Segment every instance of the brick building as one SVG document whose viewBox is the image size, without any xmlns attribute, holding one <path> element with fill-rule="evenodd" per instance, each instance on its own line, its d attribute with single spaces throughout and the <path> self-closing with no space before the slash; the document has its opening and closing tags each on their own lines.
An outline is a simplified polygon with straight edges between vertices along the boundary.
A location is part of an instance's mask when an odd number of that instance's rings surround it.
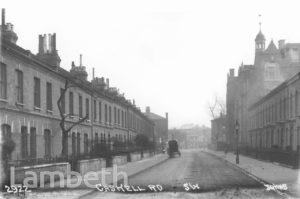
<svg viewBox="0 0 300 199">
<path fill-rule="evenodd" d="M 146 107 L 146 112 L 143 114 L 147 117 L 155 124 L 154 129 L 154 137 L 155 141 L 158 145 L 167 141 L 168 135 L 168 114 L 167 112 L 165 118 L 150 111 L 150 106 Z"/>
<path fill-rule="evenodd" d="M 225 149 L 226 145 L 227 145 L 226 134 L 226 115 L 220 114 L 220 116 L 211 120 L 211 145 L 213 148 L 218 150 Z"/>
<path fill-rule="evenodd" d="M 239 124 L 239 135 L 238 139 L 241 146 L 248 146 L 250 138 L 249 133 L 249 107 L 259 99 L 264 96 L 284 81 L 300 71 L 300 43 L 287 43 L 283 40 L 278 40 L 278 46 L 277 48 L 272 39 L 266 49 L 265 44 L 266 40 L 265 37 L 260 29 L 255 39 L 255 59 L 253 65 L 247 65 L 241 64 L 236 75 L 234 69 L 230 69 L 227 79 L 226 107 L 227 113 L 227 121 L 226 130 L 227 134 L 226 138 L 228 142 L 233 148 L 235 145 L 235 124 L 237 120 Z"/>
<path fill-rule="evenodd" d="M 58 107 L 57 102 L 63 90 L 67 81 L 71 86 L 62 97 L 61 105 L 66 118 L 66 126 L 70 126 L 87 115 L 88 119 L 73 128 L 68 136 L 67 149 L 67 155 L 88 153 L 91 149 L 93 143 L 103 142 L 104 143 L 110 143 L 117 141 L 125 143 L 132 142 L 137 134 L 144 134 L 152 138 L 154 131 L 154 123 L 145 116 L 137 107 L 118 92 L 118 89 L 109 87 L 109 79 L 93 77 L 92 81 L 87 81 L 87 71 L 81 60 L 77 67 L 73 61 L 70 71 L 63 69 L 60 65 L 60 58 L 57 52 L 56 45 L 56 34 L 39 35 L 39 50 L 36 55 L 25 49 L 17 45 L 18 36 L 13 29 L 13 25 L 5 22 L 5 13 L 2 9 L 0 72 L 0 123 L 2 135 L 11 137 L 17 145 L 11 156 L 13 160 L 19 159 L 52 157 L 61 155 L 62 147 L 62 133 L 59 124 L 61 118 Z"/>
<path fill-rule="evenodd" d="M 211 129 L 205 126 L 200 126 L 196 125 L 189 128 L 171 129 L 168 134 L 169 138 L 169 140 L 173 139 L 177 140 L 180 145 L 181 148 L 206 148 L 210 142 L 211 138 Z"/>
</svg>

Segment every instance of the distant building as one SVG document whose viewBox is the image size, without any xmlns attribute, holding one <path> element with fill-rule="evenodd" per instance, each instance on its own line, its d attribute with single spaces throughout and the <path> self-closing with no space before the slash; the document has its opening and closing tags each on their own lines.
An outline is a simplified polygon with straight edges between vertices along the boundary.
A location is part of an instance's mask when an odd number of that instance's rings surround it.
<svg viewBox="0 0 300 199">
<path fill-rule="evenodd" d="M 169 129 L 168 134 L 168 140 L 177 140 L 178 144 L 179 144 L 180 148 L 188 148 L 187 143 L 187 137 L 186 133 L 184 133 L 181 129 L 177 129 L 173 128 L 175 129 Z"/>
<path fill-rule="evenodd" d="M 255 39 L 255 59 L 253 65 L 245 65 L 242 63 L 238 70 L 237 75 L 235 75 L 234 69 L 230 69 L 227 79 L 226 108 L 226 118 L 227 122 L 226 129 L 227 134 L 226 139 L 229 144 L 234 147 L 236 143 L 235 134 L 235 126 L 237 120 L 240 128 L 239 129 L 238 140 L 241 146 L 247 146 L 250 140 L 249 133 L 249 107 L 256 101 L 264 96 L 284 81 L 300 71 L 300 43 L 287 43 L 283 40 L 278 41 L 278 46 L 277 48 L 272 39 L 266 49 L 265 44 L 266 40 L 265 37 L 260 29 Z"/>
<path fill-rule="evenodd" d="M 210 142 L 211 136 L 211 129 L 207 127 L 203 126 L 199 127 L 200 126 L 194 126 L 194 127 L 186 129 L 173 129 L 169 130 L 169 139 L 174 139 L 178 141 L 182 149 L 183 148 L 196 148 L 207 147 Z"/>
<path fill-rule="evenodd" d="M 159 144 L 164 143 L 167 141 L 168 135 L 168 114 L 167 112 L 165 118 L 150 111 L 150 106 L 146 107 L 146 111 L 144 114 L 145 116 L 151 120 L 154 124 L 154 138 L 156 143 Z"/>
<path fill-rule="evenodd" d="M 217 150 L 225 149 L 223 148 L 227 145 L 226 134 L 226 115 L 221 114 L 220 116 L 212 120 L 211 121 L 211 144 L 214 149 L 219 149 Z"/>
</svg>

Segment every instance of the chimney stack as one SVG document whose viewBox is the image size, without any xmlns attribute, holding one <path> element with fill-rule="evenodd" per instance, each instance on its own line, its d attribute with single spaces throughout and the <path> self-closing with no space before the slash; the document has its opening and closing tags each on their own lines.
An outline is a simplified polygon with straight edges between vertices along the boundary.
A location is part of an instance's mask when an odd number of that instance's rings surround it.
<svg viewBox="0 0 300 199">
<path fill-rule="evenodd" d="M 106 79 L 106 85 L 108 89 L 109 87 L 109 78 Z"/>
<path fill-rule="evenodd" d="M 12 43 L 16 44 L 16 43 L 18 39 L 18 37 L 16 33 L 14 32 L 13 28 L 13 24 L 9 23 L 6 23 L 5 14 L 5 10 L 6 9 L 2 8 L 2 21 L 1 28 L 2 34 L 0 35 L 2 35 L 1 39 L 3 39 Z"/>
<path fill-rule="evenodd" d="M 5 24 L 5 10 L 6 9 L 2 8 L 2 28 L 4 28 Z"/>
<path fill-rule="evenodd" d="M 146 113 L 150 113 L 150 107 L 148 105 L 146 108 Z"/>
<path fill-rule="evenodd" d="M 43 36 L 41 35 L 39 35 L 39 53 L 45 52 L 42 50 L 44 50 L 43 43 Z"/>
<path fill-rule="evenodd" d="M 42 53 L 47 53 L 47 45 L 46 34 L 44 34 L 43 39 L 43 49 Z"/>
<path fill-rule="evenodd" d="M 285 40 L 281 39 L 283 40 L 279 40 L 278 43 L 279 50 L 283 49 L 285 45 Z"/>
<path fill-rule="evenodd" d="M 95 78 L 95 68 L 93 66 L 92 76 L 92 80 L 96 79 Z"/>
<path fill-rule="evenodd" d="M 48 52 L 51 53 L 52 53 L 52 38 L 51 34 L 48 34 Z"/>
<path fill-rule="evenodd" d="M 52 49 L 55 53 L 56 51 L 56 34 L 55 32 L 52 36 L 52 41 L 51 46 L 52 44 Z"/>
<path fill-rule="evenodd" d="M 60 66 L 61 59 L 60 58 L 57 52 L 56 47 L 56 34 L 54 33 L 52 34 L 47 34 L 49 35 L 43 34 L 45 35 L 39 35 L 39 43 L 38 47 L 39 51 L 37 55 L 40 60 L 48 64 L 55 69 Z"/>
<path fill-rule="evenodd" d="M 230 76 L 233 77 L 234 77 L 234 69 L 230 69 Z"/>
<path fill-rule="evenodd" d="M 82 66 L 82 54 L 80 54 L 80 66 Z"/>
</svg>

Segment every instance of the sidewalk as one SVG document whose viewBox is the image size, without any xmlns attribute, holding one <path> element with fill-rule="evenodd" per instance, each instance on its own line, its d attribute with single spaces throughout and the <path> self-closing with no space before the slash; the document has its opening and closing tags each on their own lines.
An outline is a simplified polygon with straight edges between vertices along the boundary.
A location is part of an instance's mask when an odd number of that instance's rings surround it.
<svg viewBox="0 0 300 199">
<path fill-rule="evenodd" d="M 130 162 L 126 164 L 115 167 L 119 175 L 113 174 L 113 167 L 105 168 L 105 182 L 101 181 L 103 172 L 101 171 L 95 172 L 95 175 L 86 175 L 77 186 L 73 188 L 67 187 L 67 183 L 74 185 L 74 184 L 78 183 L 78 178 L 75 176 L 68 180 L 66 179 L 62 181 L 57 181 L 53 183 L 49 184 L 45 184 L 44 188 L 32 189 L 30 193 L 26 193 L 26 198 L 77 198 L 84 195 L 98 191 L 94 185 L 99 184 L 110 184 L 114 183 L 113 180 L 113 175 L 117 176 L 116 180 L 122 180 L 123 178 L 122 172 L 126 173 L 128 177 L 135 175 L 167 160 L 168 156 L 164 154 L 160 154 L 134 162 Z M 11 198 L 19 198 L 11 194 L 4 194 L 4 197 Z M 87 181 L 92 187 L 85 186 Z M 62 182 L 63 188 L 61 185 Z M 1 199 L 1 193 L 0 196 Z"/>
<path fill-rule="evenodd" d="M 300 179 L 298 179 L 300 169 L 293 169 L 279 165 L 278 163 L 267 162 L 242 155 L 239 155 L 239 164 L 235 163 L 236 159 L 236 155 L 232 153 L 228 153 L 225 155 L 224 151 L 217 151 L 207 150 L 206 152 L 210 153 L 224 159 L 238 167 L 243 170 L 257 177 L 262 180 L 274 185 L 287 184 L 288 190 L 292 195 L 300 197 Z"/>
</svg>

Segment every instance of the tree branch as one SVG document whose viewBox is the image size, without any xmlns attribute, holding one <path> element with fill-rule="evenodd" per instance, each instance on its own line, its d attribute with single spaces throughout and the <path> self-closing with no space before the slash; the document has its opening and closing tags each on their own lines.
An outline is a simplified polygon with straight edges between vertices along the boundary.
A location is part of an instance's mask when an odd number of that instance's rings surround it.
<svg viewBox="0 0 300 199">
<path fill-rule="evenodd" d="M 72 124 L 66 131 L 67 132 L 71 131 L 71 129 L 77 125 L 81 124 L 83 122 L 88 118 L 88 114 L 85 114 L 87 115 L 83 118 L 82 118 L 78 121 Z"/>
<path fill-rule="evenodd" d="M 68 84 L 69 84 L 67 80 L 65 81 L 65 85 L 63 89 L 62 88 L 62 93 L 60 93 L 60 96 L 57 102 L 57 104 L 61 118 L 61 122 L 60 122 L 61 124 L 60 125 L 63 131 L 65 130 L 64 127 L 64 122 L 66 118 L 65 114 L 64 116 L 64 111 L 62 107 L 62 101 L 64 97 L 65 99 L 65 95 L 68 88 Z"/>
</svg>

